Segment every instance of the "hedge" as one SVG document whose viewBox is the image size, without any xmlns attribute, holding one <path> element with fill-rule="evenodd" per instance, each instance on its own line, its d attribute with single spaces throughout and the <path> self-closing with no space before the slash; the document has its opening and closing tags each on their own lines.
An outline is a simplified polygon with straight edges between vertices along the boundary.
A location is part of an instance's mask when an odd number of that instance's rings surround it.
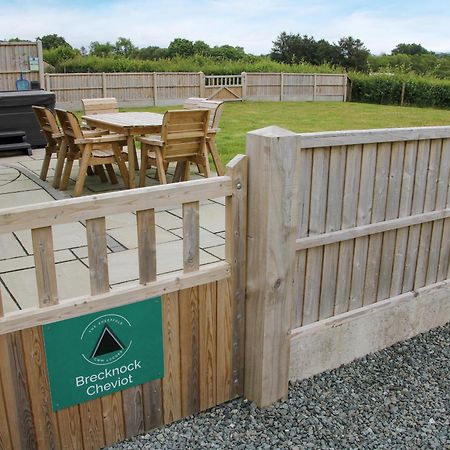
<svg viewBox="0 0 450 450">
<path fill-rule="evenodd" d="M 397 105 L 402 104 L 402 89 L 404 89 L 403 94 L 403 104 L 406 105 L 426 107 L 450 108 L 450 80 L 445 80 L 407 75 L 397 75 L 379 74 L 365 75 L 358 73 L 353 73 L 349 75 L 351 86 L 351 97 L 352 101 L 381 104 L 392 104 Z"/>
</svg>

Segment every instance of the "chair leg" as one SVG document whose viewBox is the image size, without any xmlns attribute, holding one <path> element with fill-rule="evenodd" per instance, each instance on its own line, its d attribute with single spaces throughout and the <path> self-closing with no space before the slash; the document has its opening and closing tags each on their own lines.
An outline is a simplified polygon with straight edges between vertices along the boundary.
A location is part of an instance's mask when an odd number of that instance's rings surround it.
<svg viewBox="0 0 450 450">
<path fill-rule="evenodd" d="M 120 173 L 123 179 L 124 183 L 126 187 L 130 187 L 129 174 L 126 166 L 123 159 L 122 158 L 121 147 L 117 143 L 113 143 L 112 145 L 113 153 L 114 151 L 115 160 L 119 168 Z"/>
<path fill-rule="evenodd" d="M 205 143 L 203 150 L 204 163 L 203 168 L 204 166 L 204 173 L 203 173 L 207 178 L 211 177 L 211 173 L 208 156 L 208 153 L 207 148 Z"/>
<path fill-rule="evenodd" d="M 66 190 L 68 185 L 71 172 L 73 165 L 74 160 L 74 156 L 69 150 L 69 153 L 67 157 L 67 161 L 64 167 L 64 169 L 61 181 L 59 187 L 60 190 Z"/>
<path fill-rule="evenodd" d="M 220 159 L 220 157 L 214 139 L 207 139 L 207 143 L 206 143 L 209 154 L 211 154 L 216 170 L 218 176 L 223 176 L 225 173 L 225 169 Z"/>
<path fill-rule="evenodd" d="M 91 156 L 92 145 L 89 144 L 84 146 L 82 153 L 82 157 L 80 163 L 80 168 L 78 177 L 75 185 L 74 194 L 75 197 L 78 197 L 82 192 L 89 165 L 89 161 Z"/>
<path fill-rule="evenodd" d="M 46 146 L 45 152 L 45 156 L 43 162 L 40 174 L 40 179 L 44 181 L 46 180 L 50 163 L 52 152 L 53 154 L 52 148 L 48 146 Z"/>
<path fill-rule="evenodd" d="M 145 187 L 146 182 L 145 177 L 146 179 L 146 174 L 148 163 L 148 154 L 146 146 L 143 144 L 141 144 L 141 162 L 139 180 L 139 186 L 141 187 Z"/>
<path fill-rule="evenodd" d="M 118 180 L 114 171 L 112 164 L 105 164 L 106 170 L 110 179 L 111 184 L 118 184 Z"/>
<path fill-rule="evenodd" d="M 190 178 L 190 162 L 188 159 L 185 163 L 184 167 L 183 180 L 184 181 L 188 181 Z"/>
<path fill-rule="evenodd" d="M 60 182 L 65 160 L 67 155 L 67 141 L 65 137 L 61 140 L 57 156 L 57 163 L 56 165 L 54 178 L 53 185 L 54 188 L 59 188 Z"/>
<path fill-rule="evenodd" d="M 176 166 L 173 178 L 173 182 L 177 182 L 181 181 L 185 168 L 186 161 L 178 161 L 176 165 Z"/>
<path fill-rule="evenodd" d="M 108 181 L 103 165 L 97 165 L 93 167 L 94 172 L 100 179 L 102 183 L 107 183 Z"/>
<path fill-rule="evenodd" d="M 161 151 L 158 147 L 155 151 L 156 157 L 156 163 L 158 172 L 158 176 L 161 184 L 167 184 L 167 180 L 165 171 L 164 166 L 164 161 L 162 156 Z"/>
</svg>

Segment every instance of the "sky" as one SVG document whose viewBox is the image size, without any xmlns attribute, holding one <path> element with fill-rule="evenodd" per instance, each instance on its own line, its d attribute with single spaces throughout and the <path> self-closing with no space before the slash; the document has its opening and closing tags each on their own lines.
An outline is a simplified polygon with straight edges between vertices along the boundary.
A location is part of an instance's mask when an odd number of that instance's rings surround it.
<svg viewBox="0 0 450 450">
<path fill-rule="evenodd" d="M 211 46 L 228 44 L 243 47 L 247 53 L 260 54 L 270 53 L 274 41 L 281 32 L 304 34 L 336 43 L 341 37 L 350 36 L 360 39 L 373 54 L 389 53 L 399 43 L 420 43 L 427 49 L 437 52 L 450 52 L 450 9 L 447 1 L 439 0 L 375 0 L 369 1 L 347 0 L 321 0 L 317 1 L 291 0 L 169 0 L 165 1 L 119 0 L 0 0 L 0 40 L 15 37 L 32 40 L 39 36 L 55 33 L 64 37 L 74 48 L 87 47 L 93 41 L 114 43 L 118 37 L 129 38 L 138 47 L 154 46 L 167 47 L 172 40 L 179 37 L 191 40 L 202 40 Z"/>
</svg>

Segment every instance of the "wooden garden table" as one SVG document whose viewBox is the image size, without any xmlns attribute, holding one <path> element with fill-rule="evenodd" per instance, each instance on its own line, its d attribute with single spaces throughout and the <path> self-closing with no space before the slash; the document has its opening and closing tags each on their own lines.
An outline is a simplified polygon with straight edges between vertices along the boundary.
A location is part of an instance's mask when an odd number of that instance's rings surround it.
<svg viewBox="0 0 450 450">
<path fill-rule="evenodd" d="M 115 113 L 89 115 L 83 116 L 83 118 L 89 126 L 102 129 L 121 134 L 127 135 L 128 159 L 129 181 L 129 188 L 135 188 L 135 170 L 137 169 L 135 161 L 137 161 L 136 156 L 136 151 L 134 137 L 147 134 L 160 134 L 164 115 L 160 114 L 147 112 L 121 112 Z"/>
</svg>

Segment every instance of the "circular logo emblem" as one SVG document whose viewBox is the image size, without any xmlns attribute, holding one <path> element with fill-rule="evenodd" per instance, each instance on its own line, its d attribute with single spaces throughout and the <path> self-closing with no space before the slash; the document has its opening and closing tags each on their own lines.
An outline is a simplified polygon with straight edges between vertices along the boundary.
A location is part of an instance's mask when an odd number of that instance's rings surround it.
<svg viewBox="0 0 450 450">
<path fill-rule="evenodd" d="M 131 332 L 131 323 L 124 317 L 117 314 L 105 314 L 96 318 L 89 323 L 81 334 L 81 340 L 83 348 L 82 357 L 88 362 L 94 365 L 108 365 L 118 360 L 124 356 L 132 345 Z"/>
</svg>

